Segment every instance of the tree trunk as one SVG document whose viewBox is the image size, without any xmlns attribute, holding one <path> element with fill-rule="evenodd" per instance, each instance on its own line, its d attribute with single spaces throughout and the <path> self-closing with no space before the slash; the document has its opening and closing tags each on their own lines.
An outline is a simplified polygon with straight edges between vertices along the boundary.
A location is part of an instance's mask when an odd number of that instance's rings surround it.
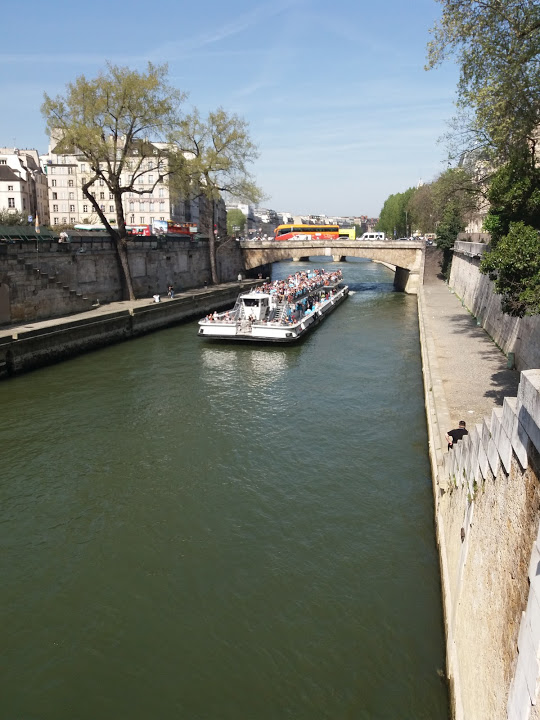
<svg viewBox="0 0 540 720">
<path fill-rule="evenodd" d="M 216 235 L 214 225 L 215 227 L 215 203 L 212 197 L 209 201 L 212 203 L 211 220 L 209 238 L 209 250 L 211 274 L 212 284 L 219 284 L 219 278 L 217 269 L 216 252 Z"/>
<path fill-rule="evenodd" d="M 126 238 L 120 238 L 118 234 L 114 232 L 114 240 L 118 259 L 120 264 L 122 288 L 123 292 L 123 299 L 128 300 L 134 300 L 136 299 L 133 287 L 130 269 L 129 266 L 126 242 Z"/>
</svg>

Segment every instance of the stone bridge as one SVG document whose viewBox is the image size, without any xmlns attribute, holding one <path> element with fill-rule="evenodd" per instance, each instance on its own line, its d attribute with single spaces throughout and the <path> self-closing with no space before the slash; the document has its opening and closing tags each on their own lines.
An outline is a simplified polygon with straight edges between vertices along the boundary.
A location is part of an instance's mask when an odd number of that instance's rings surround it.
<svg viewBox="0 0 540 720">
<path fill-rule="evenodd" d="M 262 265 L 291 259 L 295 261 L 307 260 L 311 256 L 327 256 L 335 262 L 343 261 L 348 257 L 361 257 L 390 266 L 395 271 L 394 284 L 397 290 L 416 295 L 419 287 L 423 282 L 425 247 L 424 241 L 406 241 L 400 240 L 370 241 L 354 240 L 344 238 L 336 240 L 290 240 L 286 241 L 264 240 L 240 241 L 246 269 L 252 269 Z"/>
</svg>

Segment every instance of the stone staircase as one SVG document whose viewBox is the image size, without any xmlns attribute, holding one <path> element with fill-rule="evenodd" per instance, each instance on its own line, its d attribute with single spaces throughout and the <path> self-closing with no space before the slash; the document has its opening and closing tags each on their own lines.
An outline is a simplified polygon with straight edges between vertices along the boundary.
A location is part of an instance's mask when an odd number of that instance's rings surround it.
<svg viewBox="0 0 540 720">
<path fill-rule="evenodd" d="M 48 317 L 64 315 L 81 312 L 91 309 L 94 301 L 90 298 L 86 297 L 83 293 L 72 288 L 60 279 L 58 275 L 44 267 L 37 267 L 36 261 L 29 261 L 27 257 L 17 256 L 16 264 L 27 279 L 27 301 L 33 302 L 34 306 L 38 309 L 37 315 Z M 39 319 L 38 316 L 31 319 Z M 41 307 L 43 314 L 39 311 Z"/>
</svg>

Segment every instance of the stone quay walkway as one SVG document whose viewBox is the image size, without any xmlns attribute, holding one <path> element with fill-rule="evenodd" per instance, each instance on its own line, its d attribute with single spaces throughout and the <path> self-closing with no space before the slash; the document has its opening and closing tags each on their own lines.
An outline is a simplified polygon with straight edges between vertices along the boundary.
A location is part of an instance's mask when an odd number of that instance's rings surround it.
<svg viewBox="0 0 540 720">
<path fill-rule="evenodd" d="M 13 336 L 26 331 L 58 327 L 79 320 L 102 317 L 127 310 L 132 311 L 139 308 L 157 305 L 152 296 L 131 301 L 129 300 L 110 302 L 97 305 L 86 311 L 65 316 L 57 317 L 44 320 L 0 327 L 0 339 Z M 260 280 L 243 280 L 204 287 L 194 288 L 175 293 L 173 300 L 164 295 L 160 295 L 160 304 L 171 303 L 187 298 L 206 295 L 210 297 L 216 291 L 229 288 L 237 288 L 240 293 L 245 285 L 246 290 L 261 282 Z"/>
<path fill-rule="evenodd" d="M 437 259 L 439 254 L 431 253 L 431 258 L 427 254 L 423 288 L 420 295 L 420 322 L 424 348 L 424 373 L 428 363 L 432 386 L 425 391 L 433 393 L 437 417 L 433 419 L 438 425 L 442 437 L 440 451 L 446 452 L 444 433 L 457 426 L 460 420 L 465 420 L 469 429 L 491 415 L 493 408 L 502 407 L 504 396 L 516 397 L 519 381 L 519 372 L 507 368 L 507 358 L 458 298 L 440 275 Z"/>
</svg>

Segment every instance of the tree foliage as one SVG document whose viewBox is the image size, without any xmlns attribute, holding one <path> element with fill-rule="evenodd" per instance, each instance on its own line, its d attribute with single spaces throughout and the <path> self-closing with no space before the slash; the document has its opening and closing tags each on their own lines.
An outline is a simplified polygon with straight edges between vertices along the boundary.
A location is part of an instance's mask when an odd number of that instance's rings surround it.
<svg viewBox="0 0 540 720">
<path fill-rule="evenodd" d="M 438 248 L 442 250 L 441 273 L 444 278 L 448 278 L 450 272 L 452 257 L 452 250 L 458 235 L 465 227 L 458 199 L 455 199 L 448 202 L 444 208 L 441 221 L 438 223 L 436 233 L 436 244 Z"/>
<path fill-rule="evenodd" d="M 416 191 L 414 188 L 410 188 L 404 192 L 390 195 L 385 202 L 379 216 L 379 221 L 376 227 L 377 230 L 385 232 L 389 237 L 399 237 L 408 235 L 411 225 L 411 218 L 409 215 L 409 202 Z"/>
<path fill-rule="evenodd" d="M 496 246 L 502 237 L 508 234 L 511 224 L 522 221 L 525 225 L 529 225 L 540 231 L 540 169 L 532 160 L 526 149 L 521 148 L 521 152 L 514 153 L 511 159 L 497 170 L 491 179 L 487 195 L 490 204 L 490 208 L 484 223 L 485 230 L 490 232 L 492 245 Z"/>
<path fill-rule="evenodd" d="M 197 110 L 184 118 L 175 134 L 174 143 L 178 151 L 176 157 L 183 167 L 171 179 L 171 184 L 176 186 L 186 197 L 204 195 L 212 206 L 208 222 L 211 273 L 213 283 L 219 283 L 216 258 L 216 241 L 213 229 L 216 224 L 215 205 L 222 193 L 257 204 L 263 197 L 262 191 L 255 183 L 248 170 L 248 165 L 258 157 L 258 151 L 251 139 L 247 122 L 235 114 L 230 114 L 220 107 L 217 111 L 209 113 L 206 119 L 202 118 Z"/>
<path fill-rule="evenodd" d="M 13 212 L 7 209 L 0 209 L 0 225 L 9 226 L 24 225 L 28 224 L 28 215 L 24 213 L 17 211 Z"/>
<path fill-rule="evenodd" d="M 495 248 L 483 256 L 480 268 L 483 273 L 487 274 L 494 283 L 496 292 L 501 296 L 501 305 L 503 312 L 515 316 L 522 317 L 526 315 L 538 314 L 540 310 L 540 235 L 538 230 L 521 222 L 511 223 L 508 234 L 502 237 Z"/>
<path fill-rule="evenodd" d="M 243 212 L 239 209 L 232 209 L 227 212 L 227 232 L 231 237 L 238 231 L 243 232 L 246 224 L 246 217 Z"/>
<path fill-rule="evenodd" d="M 96 78 L 88 79 L 83 75 L 67 85 L 66 93 L 51 99 L 46 93 L 42 109 L 50 134 L 58 139 L 56 154 L 75 154 L 88 162 L 91 170 L 82 187 L 83 195 L 87 198 L 114 241 L 123 274 L 125 296 L 132 300 L 134 295 L 126 248 L 127 236 L 122 197 L 127 193 L 150 196 L 155 186 L 171 173 L 168 142 L 180 122 L 180 106 L 186 95 L 167 84 L 167 65 L 156 66 L 149 62 L 145 73 L 110 64 Z M 98 199 L 99 180 L 103 182 L 113 198 L 117 225 L 112 227 Z M 138 180 L 143 179 L 146 186 L 142 189 Z M 155 179 L 149 184 L 149 174 Z"/>
<path fill-rule="evenodd" d="M 438 66 L 449 54 L 455 55 L 460 69 L 460 78 L 458 88 L 458 107 L 469 116 L 462 127 L 476 142 L 469 147 L 480 146 L 495 152 L 497 157 L 507 161 L 515 147 L 527 146 L 534 155 L 536 131 L 540 122 L 540 5 L 537 0 L 437 0 L 442 6 L 442 17 L 432 30 L 432 39 L 428 46 L 428 69 Z"/>
</svg>

